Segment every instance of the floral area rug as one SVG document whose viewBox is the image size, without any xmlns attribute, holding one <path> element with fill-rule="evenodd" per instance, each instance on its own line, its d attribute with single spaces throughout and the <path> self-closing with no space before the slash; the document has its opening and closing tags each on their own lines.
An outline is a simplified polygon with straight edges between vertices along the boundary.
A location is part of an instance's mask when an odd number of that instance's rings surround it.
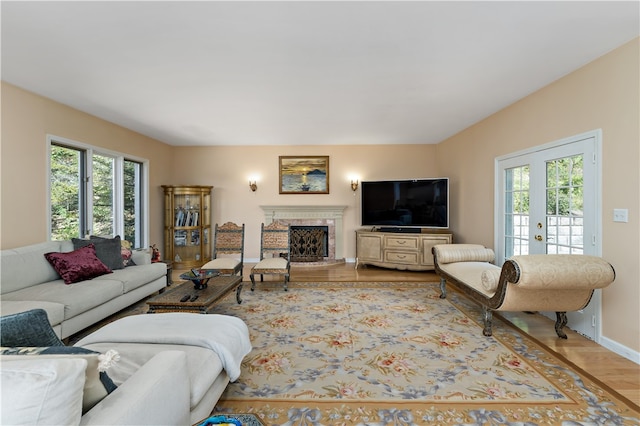
<svg viewBox="0 0 640 426">
<path fill-rule="evenodd" d="M 241 317 L 250 329 L 253 350 L 244 360 L 239 381 L 229 384 L 213 413 L 254 413 L 267 425 L 421 425 L 444 424 L 479 425 L 519 425 L 640 424 L 638 407 L 556 357 L 514 327 L 495 317 L 493 338 L 482 336 L 481 310 L 462 295 L 451 292 L 446 300 L 440 299 L 438 285 L 434 283 L 377 283 L 368 289 L 345 283 L 291 284 L 289 292 L 275 287 L 243 292 L 243 303 L 239 305 L 229 296 L 213 312 Z"/>
</svg>

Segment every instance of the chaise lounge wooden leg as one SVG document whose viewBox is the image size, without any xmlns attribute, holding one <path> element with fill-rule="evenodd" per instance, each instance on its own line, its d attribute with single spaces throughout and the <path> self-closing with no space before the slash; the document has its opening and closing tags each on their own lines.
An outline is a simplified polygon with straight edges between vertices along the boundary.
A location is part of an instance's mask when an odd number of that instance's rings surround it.
<svg viewBox="0 0 640 426">
<path fill-rule="evenodd" d="M 483 307 L 484 324 L 483 335 L 486 336 L 492 336 L 492 311 L 486 307 L 484 305 Z"/>
<path fill-rule="evenodd" d="M 555 325 L 555 330 L 558 336 L 563 339 L 567 339 L 567 335 L 562 331 L 563 327 L 567 324 L 568 320 L 566 313 L 567 312 L 556 312 L 556 315 L 557 319 Z"/>
<path fill-rule="evenodd" d="M 255 289 L 255 278 L 253 273 L 251 274 L 250 275 L 250 279 L 252 284 L 251 287 L 251 289 L 252 293 Z"/>
<path fill-rule="evenodd" d="M 446 299 L 446 279 L 442 278 L 441 277 L 440 283 L 440 287 L 441 293 L 440 298 L 442 299 Z"/>
</svg>

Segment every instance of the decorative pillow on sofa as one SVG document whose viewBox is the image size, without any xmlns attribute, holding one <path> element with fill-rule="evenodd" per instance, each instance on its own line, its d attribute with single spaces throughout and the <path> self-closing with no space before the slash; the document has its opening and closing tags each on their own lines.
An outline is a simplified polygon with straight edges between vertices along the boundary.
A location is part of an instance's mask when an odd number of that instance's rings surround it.
<svg viewBox="0 0 640 426">
<path fill-rule="evenodd" d="M 34 309 L 27 311 L 0 317 L 0 346 L 16 347 L 25 346 L 66 346 L 58 337 L 52 327 L 48 319 L 47 313 L 42 309 Z"/>
<path fill-rule="evenodd" d="M 66 284 L 70 284 L 85 280 L 88 280 L 111 272 L 113 271 L 100 261 L 96 255 L 94 245 L 90 243 L 89 245 L 67 253 L 51 252 L 44 255 L 47 260 L 59 274 Z"/>
<path fill-rule="evenodd" d="M 4 347 L 0 348 L 0 361 L 4 362 L 14 360 L 18 358 L 23 359 L 31 359 L 35 362 L 44 359 L 72 359 L 77 358 L 87 360 L 87 366 L 85 372 L 86 379 L 85 379 L 82 402 L 82 413 L 86 412 L 110 393 L 114 391 L 117 387 L 109 377 L 105 371 L 99 370 L 108 368 L 113 360 L 119 358 L 115 352 L 110 350 L 108 354 L 103 355 L 98 352 L 79 347 L 55 346 L 51 347 L 14 347 L 10 348 Z"/>
<path fill-rule="evenodd" d="M 125 240 L 121 240 L 121 253 L 123 264 L 125 268 L 129 266 L 136 266 L 135 262 L 133 261 L 132 256 L 131 244 L 129 241 Z"/>
<path fill-rule="evenodd" d="M 113 238 L 107 238 L 95 236 L 91 236 L 88 240 L 84 239 L 72 238 L 74 249 L 78 249 L 92 244 L 94 245 L 97 257 L 111 270 L 123 269 L 124 267 L 121 252 L 121 240 L 119 235 Z"/>
<path fill-rule="evenodd" d="M 80 423 L 82 412 L 82 395 L 85 379 L 86 361 L 79 359 L 47 359 L 36 362 L 25 361 L 23 357 L 11 357 L 15 359 L 8 362 L 3 361 L 0 371 L 0 385 L 3 390 L 0 411 L 0 424 L 7 425 L 71 425 Z"/>
</svg>

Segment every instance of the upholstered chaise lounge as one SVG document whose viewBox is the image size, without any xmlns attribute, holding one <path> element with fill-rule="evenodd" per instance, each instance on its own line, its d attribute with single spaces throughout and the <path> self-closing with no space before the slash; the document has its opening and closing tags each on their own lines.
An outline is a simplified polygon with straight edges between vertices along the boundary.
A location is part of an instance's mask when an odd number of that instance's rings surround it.
<svg viewBox="0 0 640 426">
<path fill-rule="evenodd" d="M 493 264 L 495 256 L 493 251 L 481 245 L 469 244 L 446 244 L 434 246 L 433 251 L 436 272 L 441 278 L 441 298 L 446 298 L 446 283 L 449 282 L 470 298 L 482 306 L 484 318 L 484 336 L 492 336 L 492 311 L 555 311 L 557 319 L 555 329 L 558 336 L 567 339 L 566 334 L 562 330 L 567 322 L 566 312 L 580 310 L 588 305 L 595 289 L 605 288 L 615 280 L 615 273 L 613 267 L 600 257 L 580 255 L 547 254 L 514 256 L 506 261 L 501 268 Z"/>
</svg>

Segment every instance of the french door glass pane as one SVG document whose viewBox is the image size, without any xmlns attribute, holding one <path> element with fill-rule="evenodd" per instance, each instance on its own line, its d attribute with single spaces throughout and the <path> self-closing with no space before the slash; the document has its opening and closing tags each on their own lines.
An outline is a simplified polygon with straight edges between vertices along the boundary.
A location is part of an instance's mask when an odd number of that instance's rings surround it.
<svg viewBox="0 0 640 426">
<path fill-rule="evenodd" d="M 505 170 L 505 210 L 504 214 L 505 232 L 505 259 L 515 255 L 521 255 L 529 253 L 529 166 L 525 165 Z"/>
<path fill-rule="evenodd" d="M 584 254 L 584 203 L 583 180 L 583 155 L 578 155 L 549 161 L 546 162 L 546 174 L 547 178 L 546 187 L 547 212 L 546 221 L 547 227 L 546 252 L 556 254 Z"/>
<path fill-rule="evenodd" d="M 82 196 L 83 192 L 82 179 L 82 154 L 81 150 L 51 144 L 50 173 L 51 221 L 51 241 L 65 240 L 80 237 L 82 233 Z"/>
<path fill-rule="evenodd" d="M 101 236 L 114 235 L 114 208 L 115 204 L 114 193 L 114 158 L 106 156 L 94 154 L 93 159 L 93 223 L 92 234 Z"/>
</svg>

